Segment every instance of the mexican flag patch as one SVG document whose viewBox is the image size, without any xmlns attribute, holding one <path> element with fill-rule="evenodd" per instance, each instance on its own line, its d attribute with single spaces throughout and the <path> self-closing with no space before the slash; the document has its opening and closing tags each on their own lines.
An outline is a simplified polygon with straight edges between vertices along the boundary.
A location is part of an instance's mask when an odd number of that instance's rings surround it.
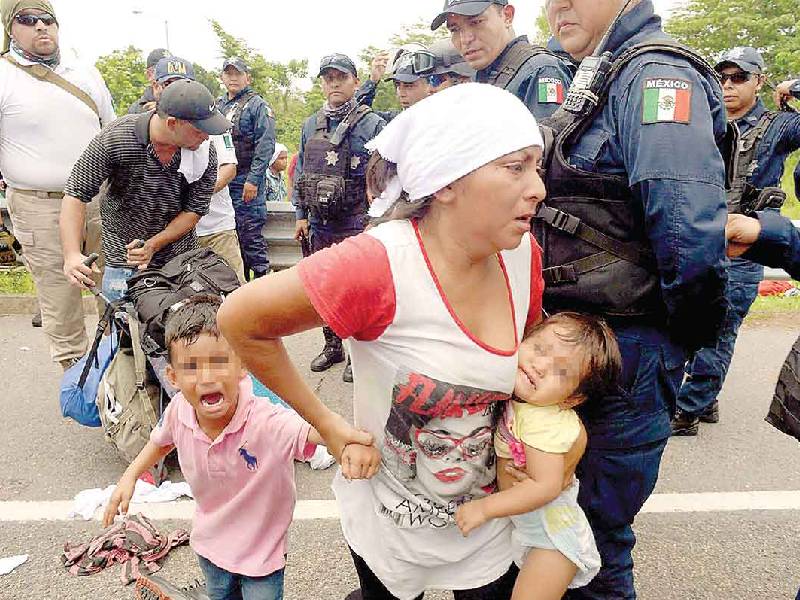
<svg viewBox="0 0 800 600">
<path fill-rule="evenodd" d="M 562 104 L 564 100 L 564 85 L 558 78 L 540 78 L 538 81 L 538 103 L 551 103 Z"/>
<path fill-rule="evenodd" d="M 647 79 L 644 83 L 643 106 L 643 115 L 642 120 L 643 124 L 648 124 L 669 122 L 689 124 L 691 116 L 692 83 L 681 79 Z"/>
</svg>

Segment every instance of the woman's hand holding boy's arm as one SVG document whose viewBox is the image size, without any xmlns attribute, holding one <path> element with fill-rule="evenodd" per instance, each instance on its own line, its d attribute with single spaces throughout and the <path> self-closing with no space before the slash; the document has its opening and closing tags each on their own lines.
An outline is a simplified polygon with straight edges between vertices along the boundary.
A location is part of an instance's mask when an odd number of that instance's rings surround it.
<svg viewBox="0 0 800 600">
<path fill-rule="evenodd" d="M 312 305 L 301 282 L 297 268 L 295 267 L 249 283 L 226 298 L 217 315 L 217 320 L 222 333 L 253 374 L 293 408 L 317 430 L 331 454 L 339 461 L 346 445 L 350 443 L 370 445 L 374 439 L 370 434 L 359 431 L 322 403 L 300 375 L 292 363 L 281 340 L 282 337 L 319 327 L 324 322 Z"/>
<path fill-rule="evenodd" d="M 174 446 L 159 446 L 149 440 L 142 450 L 128 467 L 120 479 L 106 507 L 103 519 L 103 527 L 109 527 L 118 513 L 126 514 L 128 510 L 130 501 L 134 493 L 136 480 L 148 469 L 154 465 L 162 458 L 171 452 Z"/>
<path fill-rule="evenodd" d="M 371 445 L 351 444 L 345 446 L 341 459 L 342 474 L 347 480 L 364 479 L 369 479 L 375 476 L 380 468 L 381 460 L 381 453 L 375 446 Z"/>
</svg>

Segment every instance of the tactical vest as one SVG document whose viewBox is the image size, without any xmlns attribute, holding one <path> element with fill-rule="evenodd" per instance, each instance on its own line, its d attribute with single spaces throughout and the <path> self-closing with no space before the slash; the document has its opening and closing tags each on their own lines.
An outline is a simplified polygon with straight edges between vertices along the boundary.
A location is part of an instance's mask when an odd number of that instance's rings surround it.
<svg viewBox="0 0 800 600">
<path fill-rule="evenodd" d="M 231 135 L 236 153 L 237 163 L 237 174 L 249 173 L 255 152 L 256 143 L 251 136 L 243 136 L 240 127 L 240 123 L 243 112 L 251 100 L 258 95 L 255 91 L 251 90 L 237 99 L 231 108 L 227 112 L 226 116 L 232 124 Z"/>
<path fill-rule="evenodd" d="M 544 302 L 546 309 L 571 310 L 615 317 L 634 317 L 661 320 L 665 313 L 660 287 L 660 279 L 654 254 L 646 233 L 643 208 L 631 192 L 626 176 L 585 171 L 569 165 L 567 158 L 570 151 L 605 107 L 611 84 L 631 60 L 647 52 L 665 52 L 685 58 L 701 72 L 716 75 L 710 65 L 691 51 L 668 40 L 633 46 L 615 60 L 599 96 L 600 101 L 590 114 L 574 115 L 561 109 L 546 123 L 555 128 L 553 146 L 547 158 L 546 171 L 547 198 L 534 219 L 534 233 L 544 250 L 543 261 L 545 285 Z"/>
<path fill-rule="evenodd" d="M 527 42 L 521 41 L 514 44 L 511 49 L 507 51 L 503 57 L 501 65 L 495 74 L 487 78 L 486 83 L 505 89 L 507 89 L 509 85 L 527 63 L 535 57 L 543 54 L 547 54 L 557 58 L 556 55 L 545 48 L 539 46 L 535 46 Z"/>
<path fill-rule="evenodd" d="M 769 111 L 764 113 L 758 123 L 746 133 L 740 135 L 738 147 L 734 165 L 734 173 L 731 187 L 728 192 L 727 197 L 729 212 L 750 214 L 754 211 L 769 207 L 774 208 L 780 208 L 786 199 L 786 194 L 778 187 L 757 188 L 749 182 L 753 176 L 759 165 L 756 156 L 760 142 L 773 122 L 777 118 L 778 113 Z"/>
<path fill-rule="evenodd" d="M 323 109 L 317 113 L 315 134 L 304 144 L 302 173 L 299 180 L 300 206 L 308 210 L 318 220 L 324 223 L 367 212 L 366 182 L 364 176 L 356 176 L 352 173 L 360 166 L 354 163 L 350 145 L 350 134 L 355 126 L 361 119 L 372 111 L 368 106 L 360 105 L 349 114 L 332 135 L 328 130 L 328 120 Z"/>
</svg>

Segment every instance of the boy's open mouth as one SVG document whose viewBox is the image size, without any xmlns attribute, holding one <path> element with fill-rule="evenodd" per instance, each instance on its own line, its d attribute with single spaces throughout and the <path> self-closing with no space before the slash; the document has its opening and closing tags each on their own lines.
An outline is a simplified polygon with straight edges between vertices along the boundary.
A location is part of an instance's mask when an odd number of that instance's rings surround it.
<svg viewBox="0 0 800 600">
<path fill-rule="evenodd" d="M 208 407 L 212 407 L 217 405 L 222 402 L 223 398 L 222 393 L 217 392 L 203 395 L 200 400 L 202 405 Z"/>
</svg>

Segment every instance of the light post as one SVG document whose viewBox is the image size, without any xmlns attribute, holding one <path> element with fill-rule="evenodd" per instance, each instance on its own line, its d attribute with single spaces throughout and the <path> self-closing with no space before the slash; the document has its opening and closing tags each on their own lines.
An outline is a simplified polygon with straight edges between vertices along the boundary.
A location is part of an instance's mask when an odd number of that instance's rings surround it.
<svg viewBox="0 0 800 600">
<path fill-rule="evenodd" d="M 165 43 L 165 49 L 169 50 L 169 24 L 167 19 L 164 19 Z M 148 14 L 144 10 L 138 9 L 132 9 L 132 14 L 139 16 L 145 16 Z"/>
</svg>

